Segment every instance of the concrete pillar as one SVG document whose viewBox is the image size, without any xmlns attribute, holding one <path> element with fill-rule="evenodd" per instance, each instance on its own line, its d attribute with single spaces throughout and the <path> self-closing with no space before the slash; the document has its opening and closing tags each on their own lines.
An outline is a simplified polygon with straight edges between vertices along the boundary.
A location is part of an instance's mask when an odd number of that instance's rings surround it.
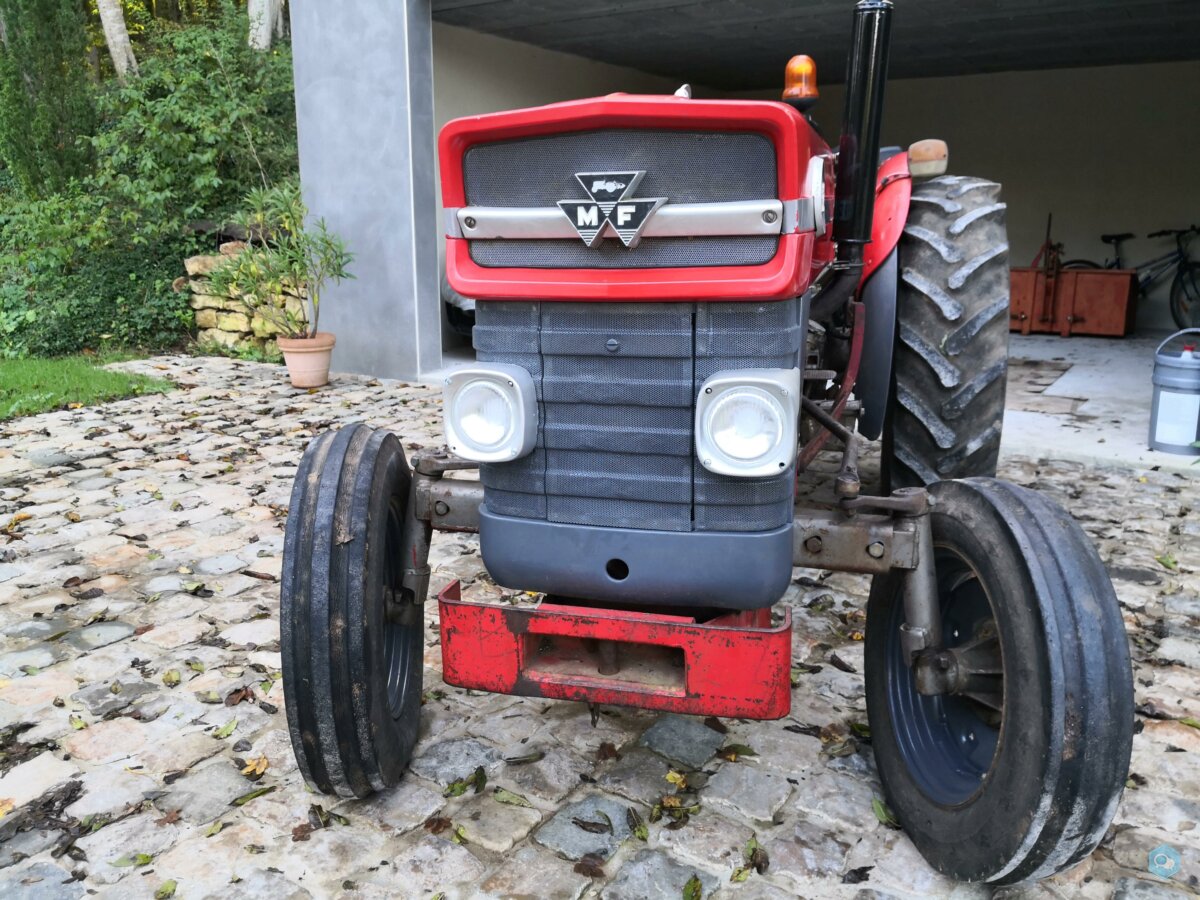
<svg viewBox="0 0 1200 900">
<path fill-rule="evenodd" d="M 304 198 L 314 217 L 323 217 L 355 256 L 351 269 L 354 279 L 326 287 L 320 315 L 320 330 L 337 333 L 333 370 L 411 379 L 441 367 L 441 320 L 437 242 L 432 64 L 431 0 L 307 0 L 290 4 L 301 177 Z"/>
</svg>

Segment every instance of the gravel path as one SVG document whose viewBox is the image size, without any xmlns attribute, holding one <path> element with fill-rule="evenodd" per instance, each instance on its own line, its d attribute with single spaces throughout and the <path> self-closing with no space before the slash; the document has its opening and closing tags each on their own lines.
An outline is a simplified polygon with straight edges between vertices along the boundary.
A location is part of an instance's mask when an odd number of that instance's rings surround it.
<svg viewBox="0 0 1200 900">
<path fill-rule="evenodd" d="M 426 387 L 341 376 L 330 390 L 308 393 L 285 387 L 279 368 L 230 360 L 165 357 L 123 365 L 180 384 L 174 393 L 19 419 L 0 429 L 0 898 L 159 897 L 205 897 L 679 897 L 694 875 L 706 896 L 751 898 L 927 896 L 964 898 L 993 896 L 980 886 L 956 886 L 929 870 L 903 835 L 878 821 L 871 801 L 881 793 L 866 739 L 853 728 L 864 720 L 860 631 L 868 579 L 799 569 L 784 601 L 794 609 L 797 674 L 791 716 L 778 722 L 724 721 L 721 732 L 699 720 L 606 707 L 595 724 L 581 705 L 468 693 L 442 684 L 435 618 L 429 622 L 422 729 L 413 770 L 390 794 L 346 803 L 307 792 L 292 758 L 284 720 L 278 644 L 278 585 L 284 522 L 292 475 L 306 441 L 325 428 L 356 420 L 392 428 L 410 450 L 439 443 L 438 395 Z M 1006 897 L 1165 897 L 1197 893 L 1200 857 L 1200 472 L 1175 474 L 1009 459 L 1001 475 L 1045 491 L 1069 507 L 1100 547 L 1122 600 L 1135 658 L 1139 718 L 1130 781 L 1112 830 L 1093 858 L 1047 884 L 999 893 Z M 472 536 L 439 535 L 433 546 L 434 590 L 459 577 L 468 598 L 496 599 Z M 647 822 L 672 770 L 684 773 L 701 806 L 679 829 Z M 1164 843 L 1182 854 L 1182 872 L 1168 885 L 1147 872 L 1148 853 Z M 483 766 L 487 788 L 446 797 L 446 785 Z M 770 856 L 765 875 L 739 867 L 752 837 Z M 600 821 L 610 818 L 613 833 L 582 830 L 572 820 Z M 724 761 L 718 750 L 736 742 L 756 753 Z"/>
</svg>

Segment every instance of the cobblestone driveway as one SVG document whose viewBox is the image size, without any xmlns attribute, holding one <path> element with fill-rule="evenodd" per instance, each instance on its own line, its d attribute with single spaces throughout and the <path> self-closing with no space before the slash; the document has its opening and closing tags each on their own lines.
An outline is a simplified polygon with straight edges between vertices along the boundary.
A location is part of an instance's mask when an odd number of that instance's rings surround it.
<svg viewBox="0 0 1200 900">
<path fill-rule="evenodd" d="M 292 476 L 304 444 L 321 429 L 358 419 L 394 429 L 410 449 L 437 442 L 437 395 L 425 388 L 342 377 L 329 391 L 310 394 L 285 388 L 278 368 L 231 361 L 164 358 L 126 365 L 179 383 L 177 392 L 17 420 L 0 427 L 0 720 L 4 730 L 0 772 L 0 897 L 158 896 L 203 897 L 679 897 L 694 874 L 706 896 L 757 898 L 856 896 L 989 896 L 981 887 L 955 886 L 928 870 L 903 834 L 880 823 L 871 801 L 881 793 L 866 740 L 859 642 L 867 579 L 798 569 L 785 601 L 794 608 L 797 673 L 791 717 L 778 722 L 703 721 L 606 708 L 595 723 L 582 705 L 472 694 L 441 684 L 435 619 L 428 616 L 426 699 L 414 771 L 392 792 L 365 802 L 336 802 L 306 791 L 291 755 L 282 708 L 278 638 L 278 588 L 285 509 Z M 1093 859 L 1048 884 L 1001 893 L 1019 897 L 1143 897 L 1195 892 L 1200 865 L 1200 497 L 1195 477 L 1009 459 L 1002 475 L 1046 491 L 1068 505 L 1096 541 L 1116 583 L 1134 645 L 1139 715 L 1130 783 L 1112 831 Z M 483 571 L 473 537 L 441 535 L 434 543 L 435 587 L 463 578 L 467 596 L 498 596 Z M 668 829 L 669 817 L 630 833 L 663 793 L 671 770 L 684 773 L 701 806 L 680 829 Z M 1182 872 L 1169 887 L 1146 872 L 1148 852 L 1163 843 L 1182 852 Z M 731 882 L 752 836 L 770 857 L 768 870 Z M 487 787 L 446 798 L 447 785 L 481 767 Z M 730 762 L 718 753 L 733 743 L 753 749 Z M 572 823 L 606 821 L 613 827 L 596 834 Z"/>
</svg>

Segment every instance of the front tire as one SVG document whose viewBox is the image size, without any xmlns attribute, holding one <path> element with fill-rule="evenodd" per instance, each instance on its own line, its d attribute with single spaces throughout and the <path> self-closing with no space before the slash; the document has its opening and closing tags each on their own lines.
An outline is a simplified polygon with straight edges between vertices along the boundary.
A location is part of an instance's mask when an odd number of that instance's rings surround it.
<svg viewBox="0 0 1200 900">
<path fill-rule="evenodd" d="M 920 486 L 944 479 L 996 474 L 1005 399 L 1008 346 L 1009 275 L 1004 203 L 1000 202 L 1000 185 L 977 178 L 943 176 L 914 185 L 908 219 L 899 244 L 900 279 L 897 301 L 897 337 L 890 407 L 884 430 L 882 469 L 885 488 Z"/>
<path fill-rule="evenodd" d="M 293 750 L 305 781 L 315 790 L 344 797 L 363 797 L 396 784 L 407 766 L 417 736 L 423 664 L 422 598 L 403 597 L 403 552 L 411 476 L 400 442 L 389 432 L 358 424 L 320 435 L 307 448 L 294 481 L 286 527 L 281 592 L 281 648 L 286 712 Z"/>
<path fill-rule="evenodd" d="M 920 852 L 935 869 L 959 880 L 1007 884 L 1046 877 L 1086 859 L 1106 833 L 1127 777 L 1134 715 L 1131 668 L 1122 616 L 1107 573 L 1087 537 L 1060 507 L 1031 491 L 991 478 L 933 484 L 932 526 L 946 648 L 990 647 L 999 673 L 981 693 L 920 695 L 903 656 L 899 628 L 903 618 L 903 577 L 898 571 L 875 577 L 868 604 L 865 681 L 872 743 L 887 802 Z"/>
</svg>

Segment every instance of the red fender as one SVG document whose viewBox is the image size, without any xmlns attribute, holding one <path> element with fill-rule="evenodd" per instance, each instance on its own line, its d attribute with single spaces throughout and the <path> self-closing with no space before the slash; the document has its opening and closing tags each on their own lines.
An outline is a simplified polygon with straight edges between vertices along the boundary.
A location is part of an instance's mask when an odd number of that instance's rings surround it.
<svg viewBox="0 0 1200 900">
<path fill-rule="evenodd" d="M 909 170 L 907 152 L 902 152 L 891 157 L 879 168 L 872 228 L 872 240 L 864 249 L 864 265 L 860 284 L 864 283 L 877 268 L 883 263 L 898 243 L 907 219 L 911 196 L 912 182 Z"/>
</svg>

